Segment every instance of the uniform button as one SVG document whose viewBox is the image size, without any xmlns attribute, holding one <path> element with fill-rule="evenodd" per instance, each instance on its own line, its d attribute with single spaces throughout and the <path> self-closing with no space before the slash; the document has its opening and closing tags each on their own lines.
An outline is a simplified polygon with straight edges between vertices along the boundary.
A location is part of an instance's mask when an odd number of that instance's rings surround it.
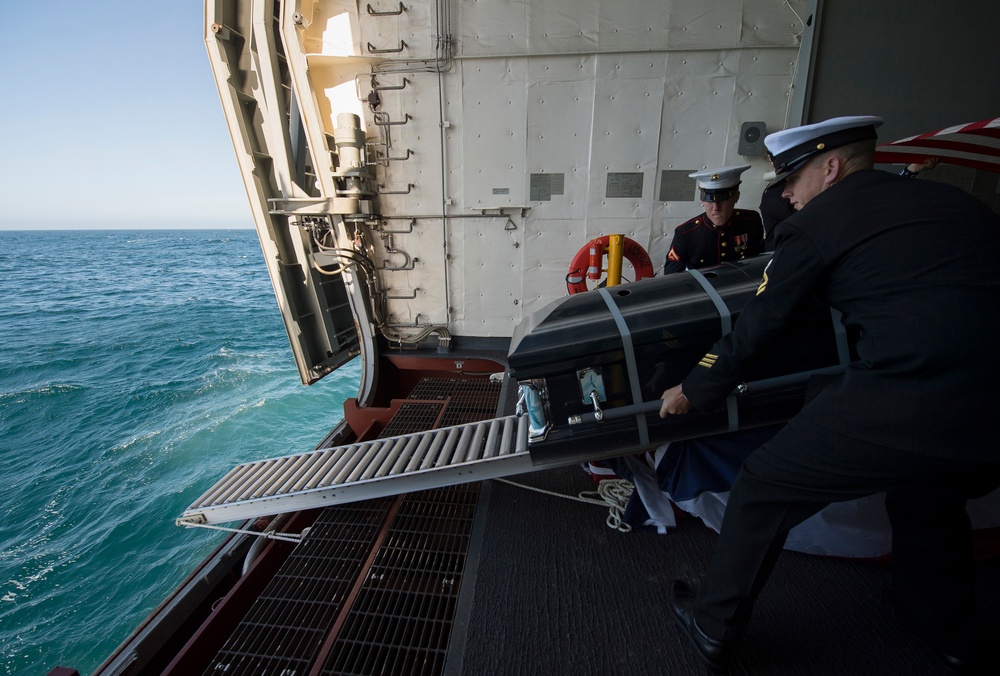
<svg viewBox="0 0 1000 676">
<path fill-rule="evenodd" d="M 726 247 L 727 245 L 727 243 L 722 241 L 721 246 Z"/>
</svg>

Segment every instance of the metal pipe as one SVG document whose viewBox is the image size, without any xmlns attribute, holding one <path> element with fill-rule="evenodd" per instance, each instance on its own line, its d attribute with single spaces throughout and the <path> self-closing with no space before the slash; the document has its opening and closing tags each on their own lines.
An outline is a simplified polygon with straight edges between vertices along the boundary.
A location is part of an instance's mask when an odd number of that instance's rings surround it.
<svg viewBox="0 0 1000 676">
<path fill-rule="evenodd" d="M 624 235 L 618 234 L 609 235 L 607 276 L 606 287 L 616 286 L 621 284 L 621 279 L 623 252 Z"/>
<path fill-rule="evenodd" d="M 814 376 L 827 375 L 838 375 L 846 370 L 845 364 L 828 367 L 779 376 L 741 384 L 734 390 L 734 394 L 741 395 L 751 392 L 765 391 L 788 385 L 801 383 Z M 593 412 L 570 417 L 568 421 L 570 425 L 605 421 L 619 418 L 658 412 L 662 404 L 661 400 L 654 400 L 604 410 L 599 413 Z"/>
</svg>

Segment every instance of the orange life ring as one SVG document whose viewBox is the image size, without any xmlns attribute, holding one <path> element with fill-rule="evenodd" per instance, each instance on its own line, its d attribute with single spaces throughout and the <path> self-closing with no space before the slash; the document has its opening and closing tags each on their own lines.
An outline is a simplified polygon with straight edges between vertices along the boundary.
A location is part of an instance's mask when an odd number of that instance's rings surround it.
<svg viewBox="0 0 1000 676">
<path fill-rule="evenodd" d="M 589 242 L 577 252 L 570 264 L 566 279 L 568 294 L 574 294 L 588 290 L 585 279 L 599 280 L 601 275 L 605 252 L 608 247 L 610 239 L 610 235 L 604 235 Z M 654 269 L 649 255 L 641 245 L 627 237 L 623 237 L 622 249 L 624 258 L 629 261 L 636 273 L 636 281 L 654 276 Z"/>
</svg>

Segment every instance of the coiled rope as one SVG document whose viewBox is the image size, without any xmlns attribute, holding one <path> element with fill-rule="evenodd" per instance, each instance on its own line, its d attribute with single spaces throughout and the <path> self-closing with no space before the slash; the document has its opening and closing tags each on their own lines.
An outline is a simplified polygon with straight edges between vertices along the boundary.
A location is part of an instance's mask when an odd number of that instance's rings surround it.
<svg viewBox="0 0 1000 676">
<path fill-rule="evenodd" d="M 521 488 L 565 499 L 607 507 L 609 511 L 606 521 L 608 527 L 623 533 L 629 533 L 633 528 L 623 520 L 625 508 L 634 490 L 633 484 L 625 479 L 603 479 L 598 484 L 597 491 L 581 491 L 577 497 L 518 483 L 504 478 L 497 478 L 493 480 Z M 594 495 L 598 498 L 585 497 Z"/>
</svg>

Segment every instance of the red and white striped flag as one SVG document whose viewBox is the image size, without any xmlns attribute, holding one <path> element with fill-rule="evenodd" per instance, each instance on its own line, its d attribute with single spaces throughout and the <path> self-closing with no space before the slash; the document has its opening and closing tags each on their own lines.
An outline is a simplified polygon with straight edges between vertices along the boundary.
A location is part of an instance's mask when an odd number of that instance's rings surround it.
<svg viewBox="0 0 1000 676">
<path fill-rule="evenodd" d="M 914 163 L 930 157 L 937 157 L 943 162 L 989 171 L 1000 172 L 1000 117 L 981 121 L 958 125 L 880 145 L 876 149 L 876 163 Z"/>
</svg>

